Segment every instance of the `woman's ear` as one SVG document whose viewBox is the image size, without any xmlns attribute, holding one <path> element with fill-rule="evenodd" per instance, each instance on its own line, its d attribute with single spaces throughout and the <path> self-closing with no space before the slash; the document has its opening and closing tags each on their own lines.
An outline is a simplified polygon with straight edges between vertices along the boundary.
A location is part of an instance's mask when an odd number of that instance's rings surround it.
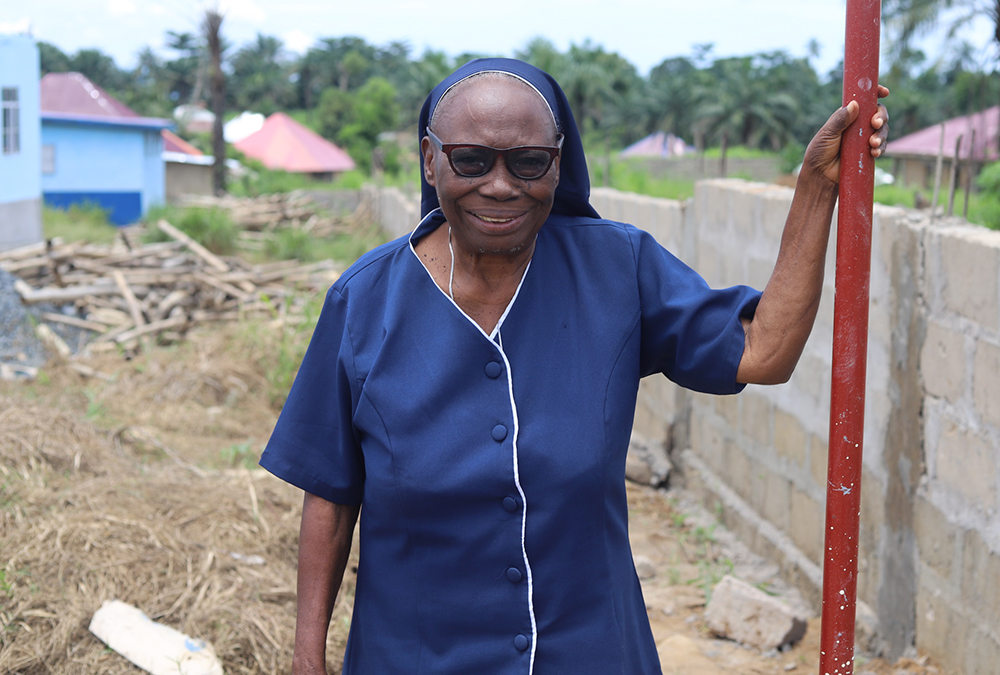
<svg viewBox="0 0 1000 675">
<path fill-rule="evenodd" d="M 436 186 L 435 179 L 436 181 L 434 162 L 434 156 L 433 147 L 429 137 L 424 136 L 421 142 L 421 152 L 423 156 L 423 164 L 424 178 L 428 185 Z"/>
</svg>

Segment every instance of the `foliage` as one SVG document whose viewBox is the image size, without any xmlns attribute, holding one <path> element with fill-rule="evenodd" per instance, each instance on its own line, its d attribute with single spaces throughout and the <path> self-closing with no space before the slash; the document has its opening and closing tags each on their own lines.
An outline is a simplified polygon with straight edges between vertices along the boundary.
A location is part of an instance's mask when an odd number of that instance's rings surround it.
<svg viewBox="0 0 1000 675">
<path fill-rule="evenodd" d="M 92 203 L 72 204 L 68 209 L 58 209 L 47 206 L 43 207 L 43 225 L 44 235 L 47 239 L 60 237 L 68 241 L 84 240 L 94 243 L 111 243 L 117 234 L 117 228 L 109 223 L 107 211 Z"/>
<path fill-rule="evenodd" d="M 1000 162 L 995 162 L 985 167 L 980 173 L 977 180 L 978 187 L 984 192 L 993 196 L 1000 198 Z"/>
<path fill-rule="evenodd" d="M 781 51 L 717 58 L 711 44 L 695 45 L 690 55 L 668 57 L 644 76 L 623 56 L 589 40 L 562 50 L 544 38 L 534 38 L 514 55 L 547 70 L 566 90 L 587 148 L 601 148 L 606 159 L 616 150 L 656 130 L 670 132 L 705 151 L 725 145 L 729 155 L 735 146 L 783 152 L 786 165 L 840 104 L 842 65 L 825 74 L 818 74 L 808 58 L 798 58 Z M 288 52 L 279 38 L 258 33 L 251 42 L 223 51 L 229 106 L 269 113 L 281 109 L 346 149 L 366 174 L 372 169 L 372 154 L 386 132 L 413 128 L 423 100 L 434 85 L 473 54 L 453 56 L 431 49 L 417 55 L 402 41 L 376 46 L 359 37 L 324 37 L 300 57 Z M 954 116 L 989 107 L 1000 98 L 1000 76 L 977 59 L 977 51 L 967 44 L 955 44 L 950 57 L 931 64 L 910 39 L 936 20 L 941 7 L 959 7 L 959 24 L 976 8 L 990 13 L 992 5 L 978 0 L 886 0 L 887 22 L 892 32 L 890 69 L 879 79 L 891 88 L 892 134 L 895 138 Z M 166 31 L 164 50 L 142 49 L 135 69 L 123 70 L 98 49 L 83 49 L 68 55 L 52 44 L 40 42 L 42 72 L 78 70 L 141 114 L 168 118 L 177 104 L 206 104 L 209 95 L 207 52 L 204 37 L 192 32 Z M 392 146 L 384 145 L 384 169 L 390 177 L 412 169 Z M 282 177 L 283 186 L 295 181 Z"/>
<path fill-rule="evenodd" d="M 620 191 L 629 192 L 663 198 L 683 200 L 694 195 L 694 181 L 652 176 L 640 161 L 611 160 L 610 169 L 610 179 L 606 184 L 604 174 L 607 167 L 606 163 L 599 161 L 590 161 L 593 185 L 606 185 Z"/>
<path fill-rule="evenodd" d="M 159 219 L 164 219 L 213 252 L 220 255 L 230 255 L 235 252 L 238 235 L 238 229 L 231 220 L 227 211 L 219 208 L 188 207 L 184 208 L 165 206 L 152 207 L 143 219 L 149 226 L 146 237 L 149 242 L 169 241 L 170 237 L 154 226 Z"/>
</svg>

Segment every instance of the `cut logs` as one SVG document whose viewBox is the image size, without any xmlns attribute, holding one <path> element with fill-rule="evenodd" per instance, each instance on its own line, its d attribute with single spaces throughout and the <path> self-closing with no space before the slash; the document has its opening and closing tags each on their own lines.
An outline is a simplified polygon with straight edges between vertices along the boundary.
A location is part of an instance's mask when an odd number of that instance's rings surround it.
<svg viewBox="0 0 1000 675">
<path fill-rule="evenodd" d="M 89 349 L 133 349 L 147 339 L 172 341 L 200 322 L 241 319 L 249 316 L 294 318 L 304 303 L 303 292 L 313 293 L 327 289 L 339 275 L 332 260 L 303 264 L 292 260 L 252 266 L 238 258 L 219 258 L 164 220 L 156 226 L 172 238 L 170 242 L 142 244 L 133 232 L 123 231 L 112 246 L 54 240 L 0 253 L 0 267 L 18 277 L 14 287 L 25 304 L 49 303 L 62 306 L 62 312 L 43 312 L 42 321 L 67 324 L 94 332 Z"/>
</svg>

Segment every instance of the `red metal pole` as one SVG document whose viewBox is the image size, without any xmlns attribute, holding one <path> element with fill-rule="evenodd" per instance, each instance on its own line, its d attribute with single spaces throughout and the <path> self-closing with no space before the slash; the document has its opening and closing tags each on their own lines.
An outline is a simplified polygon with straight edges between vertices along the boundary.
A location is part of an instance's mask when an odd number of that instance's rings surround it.
<svg viewBox="0 0 1000 675">
<path fill-rule="evenodd" d="M 869 122 L 876 112 L 881 16 L 881 0 L 847 0 L 847 12 L 843 96 L 844 105 L 855 99 L 860 107 L 858 118 L 843 134 L 836 263 L 831 407 L 823 586 L 820 675 L 849 675 L 853 673 L 862 461 L 866 375 L 874 165 L 868 140 L 874 131 Z"/>
</svg>

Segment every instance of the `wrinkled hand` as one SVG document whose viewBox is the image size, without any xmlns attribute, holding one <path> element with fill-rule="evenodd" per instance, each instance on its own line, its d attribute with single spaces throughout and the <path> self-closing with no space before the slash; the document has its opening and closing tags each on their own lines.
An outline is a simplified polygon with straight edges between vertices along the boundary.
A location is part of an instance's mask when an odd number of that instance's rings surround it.
<svg viewBox="0 0 1000 675">
<path fill-rule="evenodd" d="M 840 169 L 840 152 L 843 133 L 856 118 L 860 108 L 856 101 L 852 101 L 847 105 L 837 110 L 817 133 L 807 147 L 801 171 L 820 175 L 835 184 L 839 183 Z M 876 113 L 872 118 L 871 123 L 876 132 L 869 137 L 872 157 L 878 157 L 884 152 L 888 137 L 888 113 L 885 105 L 879 104 Z M 889 96 L 889 89 L 879 84 L 878 89 L 878 99 Z"/>
</svg>

